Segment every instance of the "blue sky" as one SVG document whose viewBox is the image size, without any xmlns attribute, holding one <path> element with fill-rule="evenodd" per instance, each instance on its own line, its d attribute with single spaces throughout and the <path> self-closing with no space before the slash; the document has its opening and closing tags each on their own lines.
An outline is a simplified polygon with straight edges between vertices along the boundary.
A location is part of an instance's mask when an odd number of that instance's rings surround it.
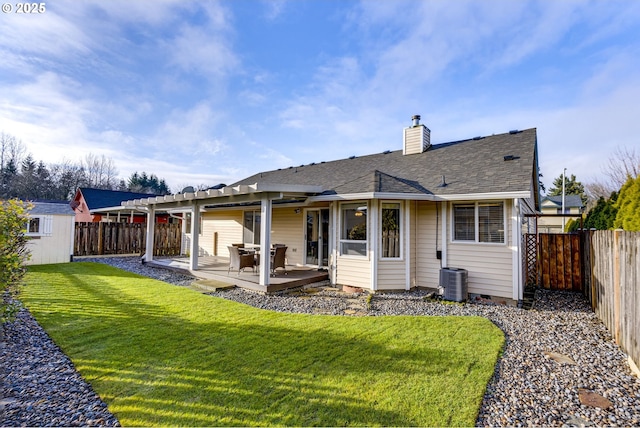
<svg viewBox="0 0 640 428">
<path fill-rule="evenodd" d="M 78 161 L 89 153 L 111 157 L 124 179 L 134 171 L 156 173 L 175 191 L 186 185 L 231 183 L 255 172 L 402 148 L 402 129 L 411 124 L 411 116 L 417 113 L 431 130 L 432 142 L 439 143 L 533 127 L 538 129 L 540 164 L 546 186 L 565 169 L 584 183 L 596 179 L 616 147 L 639 147 L 640 139 L 640 1 L 441 1 L 262 1 L 108 0 L 46 1 L 43 14 L 0 13 L 0 131 L 20 138 L 37 160 L 48 162 Z"/>
</svg>

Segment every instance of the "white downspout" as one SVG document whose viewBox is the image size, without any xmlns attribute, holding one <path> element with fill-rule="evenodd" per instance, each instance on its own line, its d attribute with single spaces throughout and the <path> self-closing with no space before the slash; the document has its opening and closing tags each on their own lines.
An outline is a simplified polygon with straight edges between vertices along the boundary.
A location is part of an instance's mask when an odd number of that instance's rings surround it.
<svg viewBox="0 0 640 428">
<path fill-rule="evenodd" d="M 442 200 L 441 205 L 441 224 L 442 222 L 441 231 L 441 267 L 448 267 L 447 256 L 447 202 Z"/>
</svg>

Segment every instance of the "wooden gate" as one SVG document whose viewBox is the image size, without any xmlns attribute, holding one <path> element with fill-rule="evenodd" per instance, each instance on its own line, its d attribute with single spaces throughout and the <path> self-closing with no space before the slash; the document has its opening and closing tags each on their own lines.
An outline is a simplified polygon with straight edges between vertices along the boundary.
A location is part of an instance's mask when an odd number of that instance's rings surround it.
<svg viewBox="0 0 640 428">
<path fill-rule="evenodd" d="M 564 233 L 560 234 L 529 234 L 525 236 L 525 268 L 527 285 L 535 284 L 549 290 L 582 291 L 584 278 L 583 267 L 583 249 L 581 233 Z"/>
</svg>

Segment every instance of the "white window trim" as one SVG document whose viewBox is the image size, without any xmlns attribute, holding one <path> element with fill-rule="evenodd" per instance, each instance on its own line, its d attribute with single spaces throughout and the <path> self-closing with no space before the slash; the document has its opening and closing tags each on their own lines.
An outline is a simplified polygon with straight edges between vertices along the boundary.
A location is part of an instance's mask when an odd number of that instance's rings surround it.
<svg viewBox="0 0 640 428">
<path fill-rule="evenodd" d="M 378 256 L 380 260 L 389 261 L 404 261 L 404 217 L 405 207 L 401 200 L 381 200 L 379 204 L 378 223 L 379 230 L 378 247 L 379 247 Z M 383 249 L 382 240 L 382 212 L 384 204 L 398 204 L 399 212 L 399 241 L 400 253 L 398 257 L 383 257 L 382 254 Z"/>
<path fill-rule="evenodd" d="M 507 211 L 507 203 L 503 200 L 488 200 L 486 201 L 458 201 L 450 203 L 450 242 L 457 244 L 485 245 L 494 246 L 508 246 Z M 481 242 L 479 239 L 479 214 L 478 205 L 487 203 L 501 203 L 503 210 L 503 228 L 504 232 L 503 241 L 499 243 L 495 242 Z M 455 240 L 455 206 L 459 204 L 474 204 L 474 240 Z"/>
<path fill-rule="evenodd" d="M 53 233 L 52 226 L 53 228 L 53 216 L 49 215 L 36 215 L 28 217 L 30 218 L 26 225 L 26 231 L 25 236 L 29 236 L 33 237 L 38 236 L 51 236 Z M 36 232 L 29 232 L 29 225 L 32 219 L 39 219 L 39 230 Z"/>
<path fill-rule="evenodd" d="M 370 225 L 369 215 L 367 215 L 366 222 L 367 231 L 365 240 L 351 240 L 342 238 L 343 228 L 343 207 L 346 205 L 351 205 L 358 204 L 367 206 L 367 212 L 369 212 L 370 208 L 368 201 L 348 201 L 339 205 L 338 212 L 339 219 L 338 232 L 338 253 L 340 257 L 347 258 L 359 259 L 361 260 L 369 258 L 369 251 L 370 247 L 369 242 L 371 223 Z M 365 255 L 343 254 L 342 249 L 342 243 L 361 243 L 365 242 Z"/>
<path fill-rule="evenodd" d="M 190 227 L 192 220 L 193 217 L 191 212 L 187 212 L 187 213 L 190 217 L 187 221 L 186 217 L 183 222 L 185 226 L 185 235 L 191 236 L 191 227 Z M 204 226 L 202 213 L 200 213 L 199 217 L 198 232 L 198 236 L 202 236 L 203 234 Z"/>
</svg>

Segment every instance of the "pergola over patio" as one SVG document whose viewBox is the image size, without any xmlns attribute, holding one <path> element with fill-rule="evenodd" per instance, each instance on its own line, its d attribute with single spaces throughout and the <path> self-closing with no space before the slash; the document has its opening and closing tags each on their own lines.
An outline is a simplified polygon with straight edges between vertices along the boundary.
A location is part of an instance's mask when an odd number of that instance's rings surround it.
<svg viewBox="0 0 640 428">
<path fill-rule="evenodd" d="M 249 185 L 228 186 L 218 189 L 213 189 L 132 200 L 121 202 L 123 207 L 145 211 L 148 217 L 147 225 L 146 246 L 147 250 L 154 247 L 154 217 L 157 210 L 169 211 L 176 210 L 183 211 L 190 210 L 192 216 L 189 266 L 189 270 L 198 270 L 199 236 L 197 232 L 201 211 L 206 207 L 242 205 L 249 203 L 260 202 L 261 219 L 260 228 L 260 247 L 259 284 L 265 286 L 269 285 L 270 273 L 270 237 L 273 201 L 286 202 L 301 202 L 314 195 L 321 194 L 323 190 L 320 186 L 298 185 L 256 184 Z M 145 262 L 151 262 L 153 258 L 153 251 L 146 251 L 144 258 Z"/>
</svg>

